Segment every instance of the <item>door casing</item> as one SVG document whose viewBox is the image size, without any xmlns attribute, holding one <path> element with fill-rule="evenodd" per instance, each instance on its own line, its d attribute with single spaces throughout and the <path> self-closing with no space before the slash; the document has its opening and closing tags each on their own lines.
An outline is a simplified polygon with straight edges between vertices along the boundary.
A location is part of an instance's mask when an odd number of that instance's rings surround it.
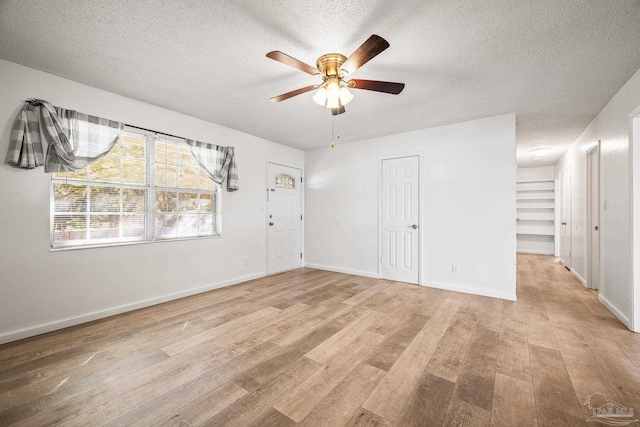
<svg viewBox="0 0 640 427">
<path fill-rule="evenodd" d="M 571 210 L 571 167 L 567 167 L 562 173 L 561 180 L 561 210 L 560 214 L 561 218 L 561 222 L 566 222 L 566 225 L 560 225 L 560 260 L 566 268 L 571 268 L 572 233 Z"/>
<path fill-rule="evenodd" d="M 594 228 L 599 226 L 599 205 L 600 195 L 599 185 L 600 169 L 599 160 L 600 140 L 594 146 L 586 152 L 587 170 L 587 274 L 587 286 L 591 289 L 599 289 L 600 267 L 600 260 L 599 235 L 600 231 L 595 231 Z M 597 209 L 597 218 L 594 214 L 593 209 Z M 593 163 L 596 162 L 595 169 Z"/>
</svg>

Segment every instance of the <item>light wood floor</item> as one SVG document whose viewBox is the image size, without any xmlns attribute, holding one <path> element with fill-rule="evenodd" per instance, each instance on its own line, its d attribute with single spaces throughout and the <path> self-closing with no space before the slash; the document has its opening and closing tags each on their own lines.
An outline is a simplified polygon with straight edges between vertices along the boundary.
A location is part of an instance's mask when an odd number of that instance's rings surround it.
<svg viewBox="0 0 640 427">
<path fill-rule="evenodd" d="M 586 290 L 553 257 L 522 255 L 518 256 L 518 303 L 318 270 L 304 269 L 253 281 L 10 344 L 0 347 L 0 425 L 142 425 L 327 426 L 552 425 L 585 426 L 591 412 L 583 403 L 588 395 L 598 392 L 640 413 L 640 335 L 631 333 L 598 302 L 596 292 Z"/>
</svg>

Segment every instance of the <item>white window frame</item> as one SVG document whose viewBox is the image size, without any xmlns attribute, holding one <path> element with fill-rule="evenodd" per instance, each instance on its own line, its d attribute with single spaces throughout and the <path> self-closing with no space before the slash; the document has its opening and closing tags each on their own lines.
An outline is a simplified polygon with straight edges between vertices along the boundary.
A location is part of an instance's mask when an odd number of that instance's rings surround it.
<svg viewBox="0 0 640 427">
<path fill-rule="evenodd" d="M 170 136 L 161 133 L 144 130 L 133 127 L 125 126 L 124 131 L 147 137 L 146 149 L 147 183 L 141 185 L 87 180 L 54 178 L 54 173 L 50 178 L 50 237 L 50 251 L 70 250 L 153 243 L 217 238 L 222 237 L 222 185 L 213 182 L 213 190 L 190 189 L 184 188 L 160 187 L 161 191 L 192 192 L 213 194 L 215 198 L 215 208 L 214 215 L 215 225 L 213 234 L 200 236 L 155 237 L 156 201 L 156 143 L 158 139 L 186 144 L 183 139 Z M 90 186 L 107 186 L 121 188 L 145 189 L 147 195 L 145 217 L 146 222 L 145 233 L 143 237 L 92 240 L 54 242 L 54 221 L 55 213 L 54 187 L 55 183 L 66 183 Z M 90 227 L 90 203 L 86 207 L 86 212 L 81 213 L 87 215 L 87 227 Z M 66 214 L 66 212 L 58 212 L 57 215 Z"/>
</svg>

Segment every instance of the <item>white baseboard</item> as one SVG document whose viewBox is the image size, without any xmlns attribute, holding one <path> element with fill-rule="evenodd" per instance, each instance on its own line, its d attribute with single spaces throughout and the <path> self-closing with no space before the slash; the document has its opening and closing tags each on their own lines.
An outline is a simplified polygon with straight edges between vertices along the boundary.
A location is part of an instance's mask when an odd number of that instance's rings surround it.
<svg viewBox="0 0 640 427">
<path fill-rule="evenodd" d="M 533 250 L 517 249 L 516 253 L 532 254 L 545 255 L 549 255 L 553 256 L 555 255 L 554 251 L 539 251 Z"/>
<path fill-rule="evenodd" d="M 580 282 L 586 287 L 588 288 L 586 280 L 583 278 L 577 273 L 572 269 L 570 269 L 571 274 Z"/>
<path fill-rule="evenodd" d="M 357 270 L 350 269 L 339 267 L 330 266 L 306 262 L 305 265 L 306 268 L 310 268 L 323 270 L 341 273 L 372 278 L 380 278 L 380 275 L 378 273 L 374 273 Z"/>
<path fill-rule="evenodd" d="M 504 293 L 470 287 L 438 283 L 430 282 L 425 283 L 421 281 L 421 286 L 424 286 L 453 291 L 485 296 L 502 299 L 516 301 L 515 288 L 513 293 Z M 344 268 L 310 263 L 306 263 L 304 267 L 318 269 L 353 275 L 375 278 L 380 278 L 379 274 Z"/>
<path fill-rule="evenodd" d="M 30 337 L 92 321 L 115 315 L 166 302 L 236 284 L 266 276 L 266 273 L 263 272 L 222 282 L 215 283 L 173 293 L 118 306 L 91 312 L 76 316 L 37 325 L 0 333 L 0 344 L 6 343 Z"/>
<path fill-rule="evenodd" d="M 608 309 L 628 328 L 630 328 L 629 318 L 626 316 L 616 307 L 608 300 L 601 294 L 599 292 L 598 297 L 599 301 Z"/>
<path fill-rule="evenodd" d="M 438 283 L 430 282 L 426 282 L 423 286 L 452 291 L 484 296 L 507 300 L 516 301 L 515 285 L 514 288 L 514 293 L 509 293 L 489 290 L 457 285 Z"/>
</svg>

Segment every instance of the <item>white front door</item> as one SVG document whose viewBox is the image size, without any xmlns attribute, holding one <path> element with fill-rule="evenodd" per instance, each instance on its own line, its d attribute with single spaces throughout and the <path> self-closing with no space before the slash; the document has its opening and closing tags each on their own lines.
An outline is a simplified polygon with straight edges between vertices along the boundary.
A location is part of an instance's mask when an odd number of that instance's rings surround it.
<svg viewBox="0 0 640 427">
<path fill-rule="evenodd" d="M 418 155 L 400 158 L 383 160 L 382 165 L 382 276 L 385 279 L 417 284 L 419 283 L 419 188 L 419 168 Z"/>
<path fill-rule="evenodd" d="M 301 267 L 302 263 L 301 236 L 302 225 L 301 206 L 301 170 L 285 166 L 268 163 L 268 187 L 267 192 L 268 204 L 267 217 L 268 239 L 268 274 L 272 274 Z"/>
<path fill-rule="evenodd" d="M 561 177 L 561 190 L 562 192 L 560 212 L 561 219 L 560 234 L 560 257 L 561 261 L 566 267 L 571 268 L 571 168 L 566 168 Z"/>
<path fill-rule="evenodd" d="M 599 147 L 597 146 L 592 151 L 587 152 L 587 198 L 588 210 L 587 214 L 588 218 L 588 233 L 587 237 L 588 241 L 588 275 L 587 277 L 588 287 L 592 289 L 599 289 L 600 271 L 599 273 L 600 255 L 599 222 Z"/>
</svg>

